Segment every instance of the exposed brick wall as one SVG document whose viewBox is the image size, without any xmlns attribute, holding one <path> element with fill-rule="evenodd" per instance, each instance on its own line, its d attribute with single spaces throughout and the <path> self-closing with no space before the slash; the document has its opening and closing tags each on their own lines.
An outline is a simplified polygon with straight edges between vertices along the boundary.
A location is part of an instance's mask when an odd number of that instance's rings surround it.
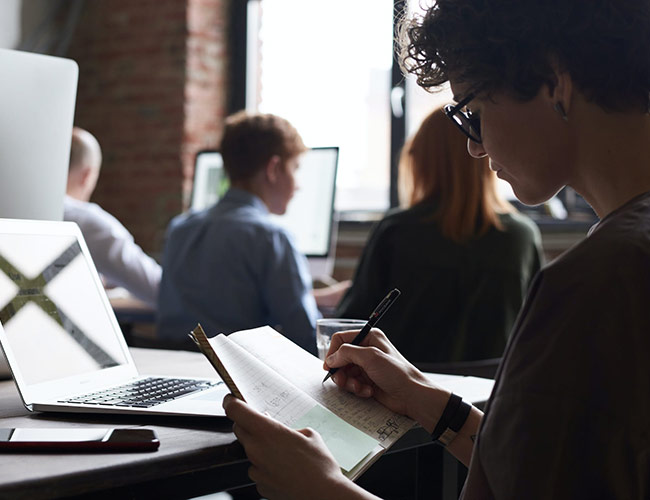
<svg viewBox="0 0 650 500">
<path fill-rule="evenodd" d="M 188 0 L 188 28 L 186 78 L 186 101 L 185 108 L 186 114 L 183 146 L 184 184 L 184 201 L 186 206 L 189 201 L 195 154 L 198 150 L 216 147 L 221 136 L 223 120 L 226 114 L 227 75 L 227 19 L 228 9 L 224 0 Z"/>
<path fill-rule="evenodd" d="M 102 145 L 104 156 L 103 168 L 93 199 L 118 218 L 132 233 L 144 249 L 155 256 L 160 252 L 165 229 L 171 217 L 182 211 L 191 187 L 194 156 L 197 150 L 215 146 L 220 136 L 225 99 L 224 62 L 226 51 L 225 22 L 229 0 L 94 0 L 87 1 L 68 53 L 80 66 L 76 124 L 91 131 Z"/>
</svg>

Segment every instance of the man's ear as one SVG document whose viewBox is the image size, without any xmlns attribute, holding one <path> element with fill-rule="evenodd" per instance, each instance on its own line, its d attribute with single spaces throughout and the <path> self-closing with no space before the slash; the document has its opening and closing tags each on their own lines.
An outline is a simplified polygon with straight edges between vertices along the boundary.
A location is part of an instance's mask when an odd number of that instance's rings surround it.
<svg viewBox="0 0 650 500">
<path fill-rule="evenodd" d="M 281 158 L 277 155 L 273 155 L 266 164 L 265 168 L 266 176 L 267 180 L 273 184 L 277 181 L 280 172 L 281 164 Z"/>
<path fill-rule="evenodd" d="M 79 178 L 82 186 L 86 187 L 91 180 L 92 179 L 93 169 L 88 165 L 84 165 L 80 168 L 79 173 Z"/>
</svg>

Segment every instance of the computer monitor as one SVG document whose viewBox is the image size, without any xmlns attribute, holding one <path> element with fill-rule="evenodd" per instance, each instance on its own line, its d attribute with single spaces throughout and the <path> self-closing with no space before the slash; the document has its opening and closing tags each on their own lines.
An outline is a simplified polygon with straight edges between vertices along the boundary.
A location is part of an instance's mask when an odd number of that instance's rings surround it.
<svg viewBox="0 0 650 500">
<path fill-rule="evenodd" d="M 202 150 L 197 153 L 195 160 L 195 167 L 191 200 L 190 207 L 193 210 L 201 210 L 215 204 L 227 189 L 228 185 L 227 178 L 223 169 L 223 162 L 220 153 L 214 150 Z"/>
<path fill-rule="evenodd" d="M 338 147 L 310 148 L 302 157 L 296 175 L 296 182 L 299 187 L 289 205 L 286 213 L 281 216 L 272 216 L 277 223 L 288 230 L 293 236 L 298 250 L 307 256 L 311 273 L 314 278 L 331 276 L 334 265 L 337 225 L 334 208 L 339 151 Z M 227 179 L 223 170 L 223 164 L 220 154 L 213 150 L 204 150 L 196 154 L 194 182 L 190 207 L 194 210 L 201 210 L 215 203 L 223 194 L 227 188 Z"/>
<path fill-rule="evenodd" d="M 6 49 L 0 50 L 0 218 L 62 220 L 77 88 L 78 66 L 73 60 Z"/>
</svg>

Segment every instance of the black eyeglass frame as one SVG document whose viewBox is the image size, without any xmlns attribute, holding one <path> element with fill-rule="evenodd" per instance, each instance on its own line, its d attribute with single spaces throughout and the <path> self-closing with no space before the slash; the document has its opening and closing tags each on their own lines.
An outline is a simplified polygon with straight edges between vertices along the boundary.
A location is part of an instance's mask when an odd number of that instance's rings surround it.
<svg viewBox="0 0 650 500">
<path fill-rule="evenodd" d="M 479 144 L 482 143 L 480 128 L 480 118 L 472 114 L 470 110 L 464 112 L 463 108 L 477 96 L 473 91 L 456 104 L 449 104 L 444 106 L 445 113 L 462 132 L 471 140 Z"/>
</svg>

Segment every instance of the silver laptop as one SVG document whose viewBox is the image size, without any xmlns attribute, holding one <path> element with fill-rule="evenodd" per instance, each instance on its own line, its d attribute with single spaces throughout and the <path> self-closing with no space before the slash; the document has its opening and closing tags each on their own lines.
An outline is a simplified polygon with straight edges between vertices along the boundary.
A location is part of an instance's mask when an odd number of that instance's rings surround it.
<svg viewBox="0 0 650 500">
<path fill-rule="evenodd" d="M 220 379 L 196 379 L 188 377 L 171 377 L 139 374 L 106 295 L 78 226 L 71 222 L 0 219 L 0 343 L 25 407 L 31 411 L 45 411 L 111 413 L 140 413 L 166 415 L 223 416 L 221 401 L 228 390 Z"/>
</svg>

